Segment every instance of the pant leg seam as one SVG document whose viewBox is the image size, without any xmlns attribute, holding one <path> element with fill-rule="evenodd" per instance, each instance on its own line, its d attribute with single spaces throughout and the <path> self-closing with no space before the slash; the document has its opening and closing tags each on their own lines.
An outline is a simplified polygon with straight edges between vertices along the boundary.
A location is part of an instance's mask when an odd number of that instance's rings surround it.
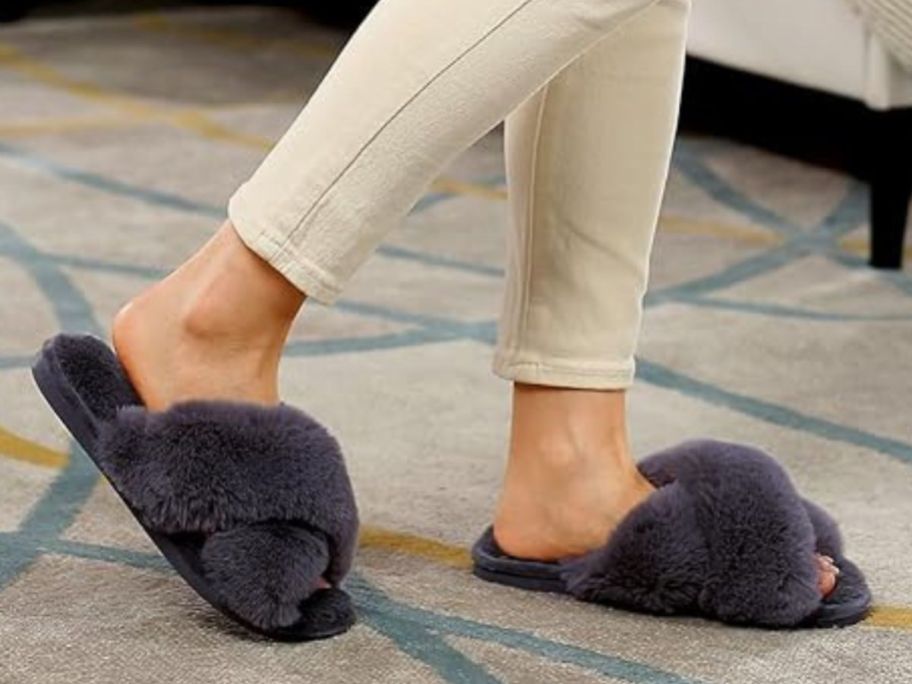
<svg viewBox="0 0 912 684">
<path fill-rule="evenodd" d="M 348 163 L 327 186 L 295 226 L 286 236 L 280 248 L 284 249 L 310 216 L 314 213 L 328 194 L 348 172 L 370 146 L 382 133 L 404 110 L 441 77 L 455 66 L 464 58 L 501 28 L 511 19 L 535 0 L 525 0 L 510 12 L 474 42 L 454 58 L 429 79 L 388 117 L 353 156 Z"/>
<path fill-rule="evenodd" d="M 521 316 L 515 344 L 521 347 L 521 342 L 525 337 L 528 324 L 528 315 L 531 296 L 532 276 L 531 278 L 535 236 L 535 228 L 536 188 L 538 172 L 539 154 L 541 146 L 541 135 L 551 82 L 550 80 L 543 85 L 541 96 L 541 103 L 538 109 L 534 136 L 528 194 L 525 216 L 528 233 L 525 250 L 525 262 L 522 275 L 523 283 L 521 302 Z"/>
</svg>

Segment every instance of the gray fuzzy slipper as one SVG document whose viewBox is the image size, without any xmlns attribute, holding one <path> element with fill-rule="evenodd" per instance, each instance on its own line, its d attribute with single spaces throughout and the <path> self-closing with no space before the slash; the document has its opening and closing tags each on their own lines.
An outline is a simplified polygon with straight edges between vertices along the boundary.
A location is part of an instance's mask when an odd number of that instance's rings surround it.
<svg viewBox="0 0 912 684">
<path fill-rule="evenodd" d="M 358 529 L 358 517 L 352 489 L 337 441 L 317 421 L 286 405 L 271 407 L 220 401 L 195 401 L 178 404 L 163 412 L 146 411 L 111 349 L 96 337 L 62 334 L 47 341 L 33 364 L 33 376 L 45 399 L 111 484 L 170 564 L 202 598 L 249 630 L 283 641 L 302 641 L 332 636 L 348 630 L 356 619 L 349 596 L 338 586 L 351 567 Z"/>
<path fill-rule="evenodd" d="M 798 494 L 782 467 L 769 455 L 749 446 L 709 440 L 690 441 L 650 456 L 639 464 L 640 471 L 657 489 L 622 521 L 604 546 L 585 555 L 552 563 L 523 560 L 506 555 L 497 545 L 489 527 L 472 548 L 474 573 L 482 579 L 525 589 L 569 594 L 577 599 L 655 614 L 692 614 L 735 624 L 774 628 L 846 626 L 862 620 L 870 609 L 871 595 L 861 571 L 845 557 L 837 525 L 827 513 Z M 840 571 L 835 589 L 823 599 L 820 594 L 815 553 L 832 557 Z"/>
</svg>

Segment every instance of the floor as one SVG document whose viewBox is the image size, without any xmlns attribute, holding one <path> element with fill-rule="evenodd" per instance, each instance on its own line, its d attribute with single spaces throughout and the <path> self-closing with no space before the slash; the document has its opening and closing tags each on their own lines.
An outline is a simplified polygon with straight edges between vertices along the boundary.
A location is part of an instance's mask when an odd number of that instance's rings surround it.
<svg viewBox="0 0 912 684">
<path fill-rule="evenodd" d="M 251 6 L 32 20 L 0 29 L 0 530 L 0 683 L 110 682 L 458 682 L 811 683 L 912 681 L 912 300 L 912 272 L 886 274 L 865 268 L 866 189 L 850 179 L 720 140 L 681 136 L 676 151 L 655 251 L 635 388 L 629 396 L 634 447 L 641 455 L 690 437 L 708 435 L 758 444 L 778 457 L 801 489 L 840 519 L 850 552 L 869 577 L 878 607 L 864 624 L 843 630 L 784 632 L 737 629 L 695 619 L 660 619 L 487 585 L 469 575 L 467 547 L 489 520 L 502 468 L 510 387 L 489 372 L 508 218 L 500 130 L 494 130 L 453 163 L 332 309 L 310 307 L 293 332 L 283 369 L 284 398 L 317 414 L 344 442 L 365 525 L 355 573 L 349 582 L 361 619 L 349 634 L 324 642 L 289 647 L 253 639 L 214 614 L 172 573 L 44 405 L 32 384 L 27 366 L 42 340 L 63 328 L 105 334 L 117 306 L 197 248 L 223 218 L 225 202 L 293 118 L 347 37 L 286 10 Z"/>
</svg>

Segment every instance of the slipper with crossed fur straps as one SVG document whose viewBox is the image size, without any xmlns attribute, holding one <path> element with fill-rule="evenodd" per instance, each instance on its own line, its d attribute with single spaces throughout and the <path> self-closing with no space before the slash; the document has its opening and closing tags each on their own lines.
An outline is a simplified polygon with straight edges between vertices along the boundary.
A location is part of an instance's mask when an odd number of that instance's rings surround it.
<svg viewBox="0 0 912 684">
<path fill-rule="evenodd" d="M 525 560 L 511 557 L 498 547 L 490 526 L 472 547 L 473 573 L 481 579 L 523 589 L 568 594 L 580 600 L 660 615 L 688 614 L 740 625 L 775 628 L 848 626 L 862 620 L 870 611 L 871 595 L 863 574 L 845 555 L 837 524 L 823 509 L 798 494 L 784 469 L 770 455 L 750 446 L 711 440 L 694 440 L 655 454 L 640 462 L 639 470 L 657 489 L 625 517 L 604 546 L 582 556 L 551 562 Z M 820 593 L 818 556 L 831 556 L 838 571 L 835 588 L 824 597 Z"/>
<path fill-rule="evenodd" d="M 89 335 L 59 335 L 47 341 L 34 362 L 33 375 L 39 389 L 57 415 L 111 484 L 157 547 L 182 578 L 207 602 L 249 630 L 276 640 L 303 641 L 330 637 L 348 630 L 356 621 L 351 599 L 340 585 L 351 566 L 358 532 L 358 514 L 350 482 L 338 443 L 323 426 L 305 413 L 284 404 L 273 407 L 226 401 L 187 401 L 160 412 L 146 410 L 112 350 L 102 341 Z"/>
</svg>

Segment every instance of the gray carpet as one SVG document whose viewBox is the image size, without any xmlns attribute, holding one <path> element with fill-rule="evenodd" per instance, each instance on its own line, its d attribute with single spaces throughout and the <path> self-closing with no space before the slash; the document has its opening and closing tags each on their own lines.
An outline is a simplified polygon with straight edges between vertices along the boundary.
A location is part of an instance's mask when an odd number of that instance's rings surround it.
<svg viewBox="0 0 912 684">
<path fill-rule="evenodd" d="M 736 629 L 694 619 L 658 619 L 487 585 L 468 574 L 466 548 L 489 520 L 503 461 L 510 387 L 489 373 L 507 216 L 500 131 L 494 131 L 457 159 L 331 310 L 311 307 L 296 326 L 283 369 L 283 396 L 315 413 L 342 437 L 366 524 L 351 588 L 362 620 L 348 635 L 325 642 L 290 647 L 252 639 L 215 614 L 171 572 L 37 396 L 27 369 L 41 340 L 63 328 L 104 334 L 118 305 L 198 247 L 223 217 L 225 200 L 287 126 L 346 38 L 277 9 L 237 8 L 80 19 L 40 19 L 0 29 L 0 580 L 0 683 L 31 684 L 102 682 L 463 682 L 808 683 L 912 681 L 912 360 L 912 275 L 876 273 L 864 267 L 866 190 L 850 179 L 718 140 L 683 137 L 678 143 L 656 248 L 636 386 L 630 397 L 635 448 L 640 455 L 695 435 L 754 442 L 774 452 L 806 493 L 830 509 L 842 523 L 851 554 L 868 573 L 878 608 L 866 623 L 846 630 L 789 633 Z"/>
</svg>

